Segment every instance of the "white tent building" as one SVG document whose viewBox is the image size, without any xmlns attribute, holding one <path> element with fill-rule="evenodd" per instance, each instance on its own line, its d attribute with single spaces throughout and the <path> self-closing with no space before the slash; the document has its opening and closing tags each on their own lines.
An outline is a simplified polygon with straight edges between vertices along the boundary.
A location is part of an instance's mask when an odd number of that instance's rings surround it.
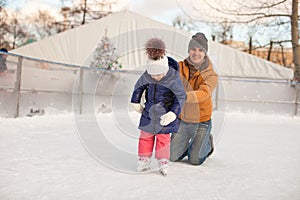
<svg viewBox="0 0 300 200">
<path fill-rule="evenodd" d="M 131 69 L 143 65 L 145 57 L 143 46 L 149 37 L 157 37 L 161 38 L 166 42 L 168 54 L 179 60 L 184 59 L 187 55 L 187 46 L 192 34 L 175 28 L 129 11 L 122 11 L 85 25 L 50 37 L 40 41 L 19 48 L 12 51 L 14 53 L 36 58 L 58 62 L 79 65 L 89 65 L 97 45 L 107 30 L 107 36 L 111 38 L 120 56 L 120 61 L 126 69 Z M 209 40 L 209 54 L 214 62 L 218 74 L 222 76 L 256 78 L 279 79 L 292 79 L 294 74 L 292 70 L 256 57 L 215 42 Z"/>
</svg>

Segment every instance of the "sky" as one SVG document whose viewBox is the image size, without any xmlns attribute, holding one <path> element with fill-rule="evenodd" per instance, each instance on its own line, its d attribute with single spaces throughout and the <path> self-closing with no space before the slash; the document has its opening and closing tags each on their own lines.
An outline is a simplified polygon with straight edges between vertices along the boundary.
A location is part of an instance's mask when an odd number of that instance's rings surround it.
<svg viewBox="0 0 300 200">
<path fill-rule="evenodd" d="M 172 24 L 172 20 L 178 15 L 182 15 L 183 14 L 181 10 L 181 4 L 182 0 L 163 0 L 165 1 L 159 0 L 151 0 L 153 1 L 145 0 L 131 0 L 129 9 L 140 14 L 142 14 L 154 19 L 164 22 L 168 24 Z M 186 1 L 187 3 L 190 1 Z"/>
</svg>

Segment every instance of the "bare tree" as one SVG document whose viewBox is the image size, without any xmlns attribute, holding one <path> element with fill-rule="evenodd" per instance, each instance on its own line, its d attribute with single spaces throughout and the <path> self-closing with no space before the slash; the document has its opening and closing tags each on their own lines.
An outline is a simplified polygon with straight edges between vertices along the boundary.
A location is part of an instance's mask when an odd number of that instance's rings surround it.
<svg viewBox="0 0 300 200">
<path fill-rule="evenodd" d="M 213 34 L 217 37 L 216 41 L 218 41 L 223 44 L 226 44 L 232 40 L 233 34 L 233 29 L 234 23 L 228 22 L 229 21 L 224 21 L 220 23 L 213 23 L 212 25 Z"/>
<path fill-rule="evenodd" d="M 96 19 L 100 19 L 100 18 L 104 17 L 109 14 L 112 13 L 112 6 L 117 3 L 117 0 L 112 1 L 110 0 L 89 0 L 88 7 L 89 8 L 88 13 L 90 18 L 94 20 Z"/>
<path fill-rule="evenodd" d="M 9 17 L 6 11 L 3 7 L 0 7 L 0 46 L 3 47 L 7 47 L 9 46 L 9 42 L 6 39 L 7 36 L 9 32 L 10 28 L 8 23 L 9 19 Z"/>
<path fill-rule="evenodd" d="M 55 24 L 58 31 L 58 32 L 62 32 L 67 30 L 68 29 L 73 28 L 72 20 L 70 18 L 71 8 L 66 6 L 65 6 L 61 7 L 61 8 L 60 12 L 63 17 L 63 21 L 56 21 Z"/>
<path fill-rule="evenodd" d="M 64 24 L 64 25 L 66 29 L 75 27 L 87 23 L 87 22 L 92 20 L 99 19 L 111 13 L 112 13 L 112 5 L 116 3 L 116 1 L 102 0 L 82 0 L 78 3 L 75 3 L 71 6 L 64 6 L 61 8 L 61 12 L 64 18 L 64 22 L 63 22 L 59 24 Z"/>
<path fill-rule="evenodd" d="M 24 28 L 20 22 L 19 18 L 18 20 L 19 13 L 14 13 L 10 21 L 10 34 L 12 39 L 11 44 L 11 48 L 13 49 L 19 46 L 22 46 L 26 39 L 27 32 Z"/>
<path fill-rule="evenodd" d="M 179 15 L 175 17 L 172 22 L 173 26 L 183 30 L 189 31 L 194 30 L 198 27 L 197 26 L 194 22 L 187 18 L 182 17 L 182 16 Z"/>
<path fill-rule="evenodd" d="M 293 0 L 292 8 L 291 21 L 291 33 L 293 53 L 293 61 L 295 65 L 295 79 L 298 81 L 300 81 L 300 54 L 299 35 L 299 26 L 298 28 L 299 20 L 299 11 L 298 0 Z"/>
<path fill-rule="evenodd" d="M 87 11 L 87 0 L 82 0 L 83 2 L 82 1 L 82 6 L 83 18 L 81 23 L 82 25 L 85 24 L 85 20 Z"/>
<path fill-rule="evenodd" d="M 55 17 L 50 14 L 47 10 L 38 10 L 37 14 L 30 17 L 28 19 L 31 23 L 33 27 L 33 30 L 30 31 L 36 33 L 37 37 L 37 39 L 42 39 L 49 36 L 54 34 L 58 32 L 58 30 L 55 24 L 56 19 L 55 18 Z"/>
<path fill-rule="evenodd" d="M 5 7 L 0 7 L 0 16 L 1 14 L 0 23 L 0 45 L 10 49 L 13 49 L 23 44 L 24 43 L 24 39 L 27 34 L 27 32 L 23 25 L 21 23 L 20 17 L 21 17 L 20 13 L 16 12 L 12 12 L 8 13 L 5 9 Z"/>
</svg>

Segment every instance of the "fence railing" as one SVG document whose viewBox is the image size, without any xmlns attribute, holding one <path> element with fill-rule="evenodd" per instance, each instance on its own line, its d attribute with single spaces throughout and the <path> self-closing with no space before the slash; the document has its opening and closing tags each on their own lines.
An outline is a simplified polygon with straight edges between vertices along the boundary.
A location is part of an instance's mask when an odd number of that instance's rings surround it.
<svg viewBox="0 0 300 200">
<path fill-rule="evenodd" d="M 84 114 L 86 105 L 84 100 L 90 96 L 94 96 L 97 105 L 93 105 L 96 109 L 104 104 L 109 106 L 111 97 L 123 95 L 129 97 L 132 91 L 134 83 L 143 71 L 123 70 L 112 71 L 103 69 L 93 69 L 86 66 L 73 65 L 69 64 L 54 62 L 8 53 L 7 62 L 7 71 L 0 74 L 0 115 L 3 117 L 14 117 L 25 116 L 31 109 L 44 109 L 49 112 L 71 111 L 74 106 L 74 97 L 79 112 Z M 251 78 L 220 76 L 218 85 L 213 94 L 214 106 L 216 110 L 232 110 L 274 113 L 293 115 L 300 115 L 299 97 L 300 84 L 286 80 L 265 79 Z"/>
</svg>

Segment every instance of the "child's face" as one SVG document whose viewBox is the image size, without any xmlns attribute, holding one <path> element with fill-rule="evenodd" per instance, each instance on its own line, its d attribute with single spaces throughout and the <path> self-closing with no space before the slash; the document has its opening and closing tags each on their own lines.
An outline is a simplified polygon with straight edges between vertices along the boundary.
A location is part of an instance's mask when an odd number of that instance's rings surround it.
<svg viewBox="0 0 300 200">
<path fill-rule="evenodd" d="M 164 72 L 163 74 L 153 75 L 150 76 L 157 81 L 159 81 L 166 75 Z"/>
</svg>

